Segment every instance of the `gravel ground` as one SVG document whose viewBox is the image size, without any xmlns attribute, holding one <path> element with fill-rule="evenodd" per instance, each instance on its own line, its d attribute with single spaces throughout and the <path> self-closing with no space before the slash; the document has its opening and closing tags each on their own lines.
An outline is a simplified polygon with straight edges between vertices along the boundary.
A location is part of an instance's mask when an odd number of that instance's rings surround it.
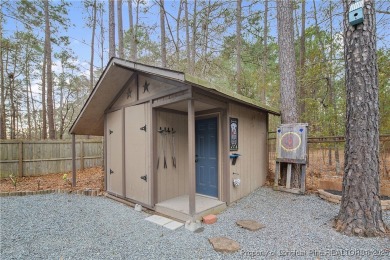
<svg viewBox="0 0 390 260">
<path fill-rule="evenodd" d="M 249 196 L 232 205 L 219 216 L 216 224 L 204 226 L 204 232 L 193 233 L 183 228 L 172 231 L 144 220 L 149 215 L 143 212 L 137 212 L 125 205 L 103 197 L 90 197 L 78 195 L 56 194 L 0 198 L 1 214 L 1 242 L 0 247 L 1 259 L 199 259 L 254 258 L 315 259 L 337 259 L 350 257 L 350 259 L 364 258 L 373 259 L 380 255 L 387 259 L 390 255 L 390 238 L 356 238 L 342 235 L 332 230 L 330 220 L 338 213 L 338 206 L 322 200 L 314 195 L 300 196 L 274 191 L 269 188 L 260 188 Z M 225 235 L 241 244 L 241 251 L 233 254 L 215 253 L 207 238 Z M 240 219 L 253 219 L 267 226 L 256 232 L 247 231 L 236 226 L 235 221 Z M 385 222 L 390 226 L 390 211 L 384 211 Z"/>
</svg>

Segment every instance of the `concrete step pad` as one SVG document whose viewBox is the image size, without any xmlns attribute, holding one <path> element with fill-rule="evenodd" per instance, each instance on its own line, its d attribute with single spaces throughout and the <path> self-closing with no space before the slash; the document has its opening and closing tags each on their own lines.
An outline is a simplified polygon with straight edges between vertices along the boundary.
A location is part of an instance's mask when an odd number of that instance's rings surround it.
<svg viewBox="0 0 390 260">
<path fill-rule="evenodd" d="M 156 224 L 162 226 L 171 230 L 175 230 L 179 228 L 185 224 L 173 220 L 168 218 L 156 215 L 153 215 L 146 218 L 144 219 L 146 220 Z"/>
</svg>

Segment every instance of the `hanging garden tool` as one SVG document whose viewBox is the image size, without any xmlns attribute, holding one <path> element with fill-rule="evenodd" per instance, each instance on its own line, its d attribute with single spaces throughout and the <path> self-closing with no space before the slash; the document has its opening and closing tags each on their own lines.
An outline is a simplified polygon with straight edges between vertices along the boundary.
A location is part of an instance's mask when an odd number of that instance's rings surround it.
<svg viewBox="0 0 390 260">
<path fill-rule="evenodd" d="M 166 156 L 167 136 L 168 134 L 166 133 L 169 132 L 169 127 L 167 132 L 166 127 L 165 129 L 164 127 L 163 140 L 163 146 L 164 162 L 164 166 L 165 170 L 167 167 Z"/>
<path fill-rule="evenodd" d="M 163 134 L 164 130 L 160 127 L 159 131 L 158 129 L 157 132 L 161 134 L 160 143 L 160 148 L 158 152 L 157 168 L 158 170 L 159 166 L 160 156 L 163 144 Z"/>
<path fill-rule="evenodd" d="M 175 132 L 173 128 L 172 127 L 171 138 L 171 143 L 172 159 L 172 164 L 175 169 L 176 167 L 176 160 L 175 143 L 175 136 L 176 130 Z"/>
</svg>

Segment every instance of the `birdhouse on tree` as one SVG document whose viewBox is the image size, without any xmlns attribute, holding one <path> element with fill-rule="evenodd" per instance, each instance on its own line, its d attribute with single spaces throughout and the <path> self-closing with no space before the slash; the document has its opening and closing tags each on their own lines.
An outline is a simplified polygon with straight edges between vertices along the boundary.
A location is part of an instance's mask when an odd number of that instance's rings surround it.
<svg viewBox="0 0 390 260">
<path fill-rule="evenodd" d="M 364 17 L 363 12 L 364 0 L 363 0 L 356 2 L 351 5 L 349 11 L 349 21 L 350 25 L 357 25 L 361 23 L 363 23 Z"/>
</svg>

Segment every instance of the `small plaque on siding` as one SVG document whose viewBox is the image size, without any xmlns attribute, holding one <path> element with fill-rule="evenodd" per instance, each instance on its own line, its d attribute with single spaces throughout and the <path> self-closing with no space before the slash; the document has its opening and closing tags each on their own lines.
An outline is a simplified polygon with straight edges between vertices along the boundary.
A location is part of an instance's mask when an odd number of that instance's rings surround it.
<svg viewBox="0 0 390 260">
<path fill-rule="evenodd" d="M 230 118 L 230 151 L 237 151 L 238 149 L 238 119 L 236 118 Z"/>
<path fill-rule="evenodd" d="M 295 124 L 284 124 L 280 125 L 277 129 L 277 138 L 276 143 L 277 159 L 287 160 L 292 163 L 297 162 L 306 162 L 307 156 L 307 136 L 308 124 L 304 123 L 297 123 Z"/>
</svg>

